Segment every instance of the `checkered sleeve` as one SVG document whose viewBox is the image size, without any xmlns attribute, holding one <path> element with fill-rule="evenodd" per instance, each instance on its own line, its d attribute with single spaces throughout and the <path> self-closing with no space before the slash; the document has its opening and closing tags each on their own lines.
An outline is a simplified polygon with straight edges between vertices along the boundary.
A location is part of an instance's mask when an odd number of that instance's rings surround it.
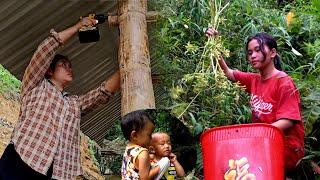
<svg viewBox="0 0 320 180">
<path fill-rule="evenodd" d="M 97 88 L 93 90 L 92 90 L 85 94 L 80 96 L 79 99 L 79 101 L 81 109 L 81 113 L 82 115 L 86 114 L 104 104 L 106 104 L 113 95 L 112 93 L 108 91 L 105 87 L 105 82 L 104 82 Z"/>
<path fill-rule="evenodd" d="M 57 51 L 62 43 L 62 42 L 57 32 L 56 32 L 52 29 L 50 32 L 50 36 L 47 38 L 40 44 L 35 52 L 32 57 L 30 62 L 25 71 L 22 82 L 22 89 L 21 93 L 22 97 L 28 92 L 38 85 L 39 81 L 40 83 L 43 79 L 46 72 L 49 67 L 52 60 Z"/>
</svg>

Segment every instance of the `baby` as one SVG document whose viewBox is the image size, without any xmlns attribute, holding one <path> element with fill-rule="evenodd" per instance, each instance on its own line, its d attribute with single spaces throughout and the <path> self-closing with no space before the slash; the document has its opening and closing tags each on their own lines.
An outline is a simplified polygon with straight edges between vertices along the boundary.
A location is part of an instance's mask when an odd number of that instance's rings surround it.
<svg viewBox="0 0 320 180">
<path fill-rule="evenodd" d="M 151 154 L 150 158 L 151 162 L 151 166 L 156 164 L 162 159 L 165 157 L 168 157 L 170 161 L 170 165 L 168 169 L 168 171 L 166 171 L 164 175 L 161 179 L 168 180 L 173 180 L 177 178 L 175 177 L 182 177 L 186 174 L 185 173 L 183 168 L 178 161 L 175 154 L 171 152 L 172 149 L 170 140 L 170 136 L 166 133 L 161 132 L 157 132 L 157 133 L 152 134 L 151 145 L 149 149 Z"/>
</svg>

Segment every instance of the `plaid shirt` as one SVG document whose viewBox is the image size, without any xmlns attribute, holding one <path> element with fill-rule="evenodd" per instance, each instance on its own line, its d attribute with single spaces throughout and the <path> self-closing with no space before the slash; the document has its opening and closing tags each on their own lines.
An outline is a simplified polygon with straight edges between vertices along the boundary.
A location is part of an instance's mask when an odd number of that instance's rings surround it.
<svg viewBox="0 0 320 180">
<path fill-rule="evenodd" d="M 82 170 L 80 160 L 80 121 L 82 113 L 86 113 L 100 105 L 106 103 L 112 94 L 105 89 L 104 83 L 99 87 L 81 96 L 70 96 L 60 91 L 48 80 L 43 78 L 57 50 L 61 47 L 62 43 L 58 35 L 55 31 L 51 30 L 51 35 L 41 43 L 32 58 L 25 72 L 22 83 L 21 100 L 21 107 L 18 122 L 15 127 L 12 136 L 12 140 L 18 153 L 24 162 L 28 164 L 33 169 L 40 173 L 45 174 L 53 162 L 53 174 L 52 178 L 57 179 L 72 179 L 81 174 Z"/>
</svg>

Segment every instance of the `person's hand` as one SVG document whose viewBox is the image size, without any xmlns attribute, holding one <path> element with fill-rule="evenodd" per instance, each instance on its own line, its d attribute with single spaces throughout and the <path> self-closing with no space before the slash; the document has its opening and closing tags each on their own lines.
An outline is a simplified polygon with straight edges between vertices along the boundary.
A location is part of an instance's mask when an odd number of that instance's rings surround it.
<svg viewBox="0 0 320 180">
<path fill-rule="evenodd" d="M 79 29 L 83 27 L 93 26 L 97 24 L 98 22 L 97 20 L 92 18 L 86 17 L 82 18 L 77 24 L 77 26 Z"/>
<path fill-rule="evenodd" d="M 175 154 L 171 152 L 169 155 L 169 159 L 171 163 L 174 163 L 177 159 L 176 160 L 176 155 Z"/>
<path fill-rule="evenodd" d="M 209 26 L 205 32 L 205 35 L 208 37 L 210 37 L 218 35 L 218 31 L 210 27 Z"/>
</svg>

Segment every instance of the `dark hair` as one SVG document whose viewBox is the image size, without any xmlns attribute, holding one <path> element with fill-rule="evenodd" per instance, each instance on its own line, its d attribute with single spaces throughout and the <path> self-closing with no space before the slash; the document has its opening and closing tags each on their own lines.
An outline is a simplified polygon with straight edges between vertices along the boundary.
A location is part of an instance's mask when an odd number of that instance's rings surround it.
<svg viewBox="0 0 320 180">
<path fill-rule="evenodd" d="M 50 78 L 49 71 L 54 71 L 57 63 L 61 60 L 66 60 L 70 62 L 70 61 L 67 56 L 62 55 L 60 54 L 56 54 L 51 62 L 51 63 L 45 75 L 45 78 L 49 79 Z"/>
<path fill-rule="evenodd" d="M 253 40 L 254 39 L 258 41 L 260 49 L 265 59 L 266 54 L 264 50 L 264 45 L 268 46 L 270 50 L 274 48 L 277 50 L 277 43 L 275 39 L 270 35 L 265 33 L 257 33 L 257 34 L 249 38 L 248 39 L 246 46 L 246 52 L 248 58 L 248 50 L 247 52 L 249 42 Z M 281 70 L 282 70 L 281 64 L 280 62 L 280 58 L 277 53 L 274 59 L 274 64 L 276 69 Z"/>
<path fill-rule="evenodd" d="M 130 140 L 131 133 L 132 131 L 136 131 L 138 132 L 144 128 L 148 120 L 149 121 L 153 124 L 154 124 L 154 122 L 150 115 L 148 114 L 147 110 L 136 110 L 136 111 L 128 113 L 122 118 L 121 125 L 121 129 L 125 138 L 128 140 Z"/>
</svg>

